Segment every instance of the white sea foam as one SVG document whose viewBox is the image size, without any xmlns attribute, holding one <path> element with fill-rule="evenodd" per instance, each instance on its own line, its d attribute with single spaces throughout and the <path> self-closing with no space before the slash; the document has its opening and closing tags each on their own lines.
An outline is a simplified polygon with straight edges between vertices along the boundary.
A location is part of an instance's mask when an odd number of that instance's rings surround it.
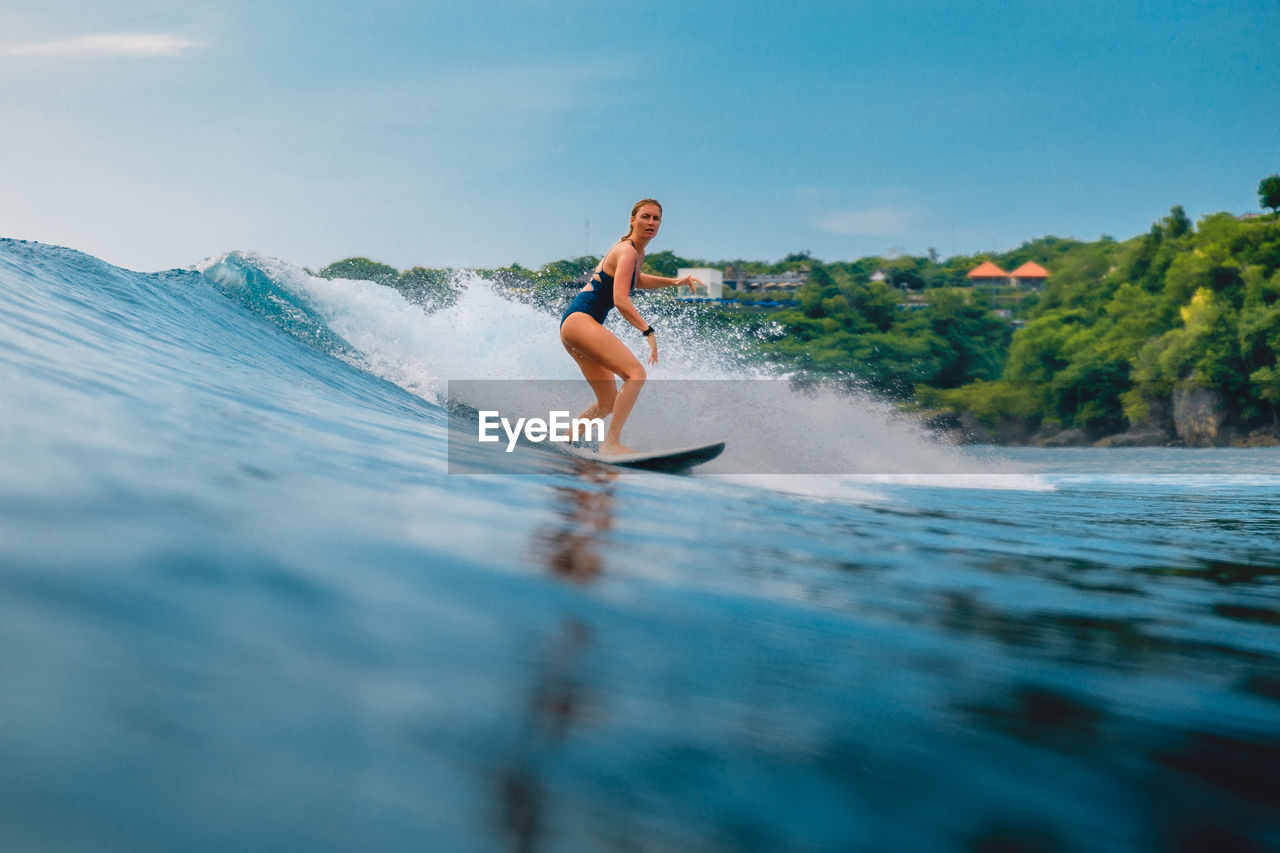
<svg viewBox="0 0 1280 853">
<path fill-rule="evenodd" d="M 969 488 L 1050 489 L 1042 478 L 1023 475 L 1019 465 L 990 458 L 982 459 L 935 441 L 924 429 L 897 414 L 892 405 L 869 395 L 793 387 L 776 369 L 747 357 L 750 347 L 732 332 L 709 333 L 657 295 L 637 298 L 646 316 L 661 317 L 660 362 L 647 370 L 650 380 L 624 436 L 635 447 L 669 447 L 724 439 L 729 450 L 699 471 L 723 475 L 744 484 L 818 496 L 859 496 L 872 486 L 890 483 Z M 431 312 L 407 301 L 397 290 L 370 282 L 320 278 L 274 258 L 251 253 L 231 253 L 196 268 L 222 282 L 237 265 L 253 266 L 285 293 L 301 301 L 355 351 L 343 355 L 361 368 L 436 404 L 445 405 L 449 380 L 567 380 L 559 394 L 548 395 L 545 384 L 512 382 L 489 385 L 487 398 L 461 401 L 476 408 L 495 408 L 514 416 L 546 416 L 551 407 L 578 411 L 591 401 L 590 391 L 558 340 L 559 316 L 515 299 L 473 273 L 461 272 L 455 282 L 461 293 L 454 305 Z M 641 337 L 615 319 L 610 324 L 627 344 L 643 355 Z M 698 382 L 662 382 L 669 379 L 702 380 Z"/>
</svg>

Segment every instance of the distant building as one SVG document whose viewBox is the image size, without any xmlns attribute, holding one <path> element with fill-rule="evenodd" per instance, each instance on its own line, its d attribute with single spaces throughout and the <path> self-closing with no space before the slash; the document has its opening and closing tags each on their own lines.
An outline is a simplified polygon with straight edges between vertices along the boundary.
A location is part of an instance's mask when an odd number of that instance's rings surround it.
<svg viewBox="0 0 1280 853">
<path fill-rule="evenodd" d="M 739 292 L 778 291 L 794 291 L 808 282 L 809 270 L 805 268 L 785 273 L 765 275 L 752 275 L 730 265 L 725 271 L 723 282 L 726 287 Z"/>
<path fill-rule="evenodd" d="M 1027 262 L 1009 274 L 1011 282 L 1018 287 L 1023 287 L 1034 290 L 1040 290 L 1049 276 L 1048 270 L 1033 262 Z"/>
<path fill-rule="evenodd" d="M 794 272 L 757 276 L 749 281 L 750 289 L 765 291 L 793 291 L 803 286 L 808 281 L 808 272 Z"/>
<path fill-rule="evenodd" d="M 966 274 L 969 281 L 972 285 L 994 286 L 1001 286 L 1009 283 L 1009 274 L 993 263 L 988 260 Z"/>
<path fill-rule="evenodd" d="M 679 288 L 677 296 L 683 299 L 706 298 L 718 299 L 723 297 L 723 292 L 725 283 L 724 275 L 720 270 L 712 268 L 680 268 L 677 272 L 677 278 L 681 278 L 691 275 L 702 283 L 693 294 L 685 287 Z"/>
</svg>

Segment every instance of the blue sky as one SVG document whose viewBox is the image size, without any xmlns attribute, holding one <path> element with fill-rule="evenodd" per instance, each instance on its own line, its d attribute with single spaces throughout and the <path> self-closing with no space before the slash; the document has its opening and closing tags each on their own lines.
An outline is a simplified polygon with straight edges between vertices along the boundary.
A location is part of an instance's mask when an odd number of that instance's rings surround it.
<svg viewBox="0 0 1280 853">
<path fill-rule="evenodd" d="M 802 249 L 829 261 L 892 251 L 958 253 L 1010 248 L 1039 235 L 1129 238 L 1181 203 L 1193 218 L 1212 212 L 1258 210 L 1257 181 L 1280 170 L 1280 69 L 1275 52 L 1280 4 L 1267 2 L 713 2 L 529 2 L 146 0 L 8 0 L 0 11 L 0 235 L 63 244 L 139 270 L 181 267 L 231 249 L 254 249 L 313 268 L 354 254 L 400 266 L 527 266 L 604 249 L 624 231 L 631 202 L 654 195 L 666 205 L 663 230 L 654 246 L 694 258 L 772 260 Z"/>
</svg>

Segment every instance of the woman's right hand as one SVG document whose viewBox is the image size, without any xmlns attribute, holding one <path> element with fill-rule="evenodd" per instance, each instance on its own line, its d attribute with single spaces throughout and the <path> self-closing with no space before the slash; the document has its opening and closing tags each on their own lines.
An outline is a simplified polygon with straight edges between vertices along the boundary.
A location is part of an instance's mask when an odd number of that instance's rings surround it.
<svg viewBox="0 0 1280 853">
<path fill-rule="evenodd" d="M 647 336 L 650 351 L 648 360 L 648 364 L 653 365 L 657 363 L 658 359 L 658 350 L 656 337 L 656 333 Z"/>
</svg>

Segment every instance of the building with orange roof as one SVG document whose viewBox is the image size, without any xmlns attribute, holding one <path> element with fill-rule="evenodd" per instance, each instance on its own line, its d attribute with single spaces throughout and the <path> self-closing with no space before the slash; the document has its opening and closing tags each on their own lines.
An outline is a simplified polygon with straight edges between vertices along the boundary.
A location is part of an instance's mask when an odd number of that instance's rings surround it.
<svg viewBox="0 0 1280 853">
<path fill-rule="evenodd" d="M 1041 289 L 1049 276 L 1049 272 L 1043 267 L 1033 262 L 1028 261 L 1008 275 L 1015 286 L 1037 290 Z"/>
<path fill-rule="evenodd" d="M 1008 282 L 1009 274 L 990 261 L 986 261 L 968 273 L 967 277 L 972 284 L 979 285 L 991 285 L 1004 284 Z"/>
</svg>

